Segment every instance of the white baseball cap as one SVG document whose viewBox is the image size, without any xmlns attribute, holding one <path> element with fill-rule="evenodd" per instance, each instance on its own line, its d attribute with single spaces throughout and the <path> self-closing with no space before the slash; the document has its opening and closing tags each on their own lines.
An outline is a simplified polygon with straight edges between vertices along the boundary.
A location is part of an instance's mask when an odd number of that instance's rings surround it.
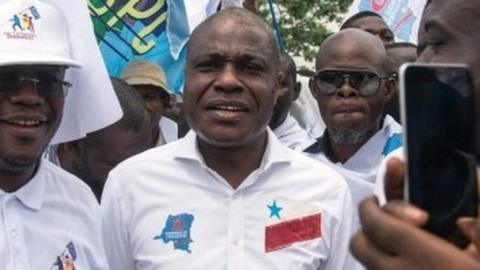
<svg viewBox="0 0 480 270">
<path fill-rule="evenodd" d="M 81 67 L 81 64 L 73 59 L 70 42 L 70 38 L 67 26 L 67 22 L 63 13 L 53 6 L 37 0 L 1 0 L 0 9 L 0 66 L 13 65 L 62 65 L 72 67 Z"/>
</svg>

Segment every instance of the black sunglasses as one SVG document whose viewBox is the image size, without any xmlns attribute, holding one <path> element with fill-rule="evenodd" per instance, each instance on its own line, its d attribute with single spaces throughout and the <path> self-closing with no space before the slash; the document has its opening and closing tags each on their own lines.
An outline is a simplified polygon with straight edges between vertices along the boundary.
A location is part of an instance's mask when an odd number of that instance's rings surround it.
<svg viewBox="0 0 480 270">
<path fill-rule="evenodd" d="M 39 95 L 46 97 L 64 97 L 68 94 L 68 90 L 72 85 L 71 83 L 64 81 L 58 78 L 53 75 L 47 74 L 39 74 L 24 76 L 21 74 L 11 73 L 13 74 L 0 74 L 0 95 L 6 93 L 20 90 L 24 86 L 25 82 L 31 84 L 34 89 L 37 90 Z"/>
<path fill-rule="evenodd" d="M 321 70 L 317 72 L 313 78 L 315 83 L 316 89 L 320 94 L 329 95 L 334 94 L 344 83 L 348 79 L 349 84 L 358 91 L 360 95 L 365 96 L 372 96 L 376 94 L 380 86 L 382 80 L 389 78 L 387 77 L 381 77 L 377 74 L 373 72 L 369 71 L 345 70 L 337 70 L 331 69 L 329 70 Z"/>
</svg>

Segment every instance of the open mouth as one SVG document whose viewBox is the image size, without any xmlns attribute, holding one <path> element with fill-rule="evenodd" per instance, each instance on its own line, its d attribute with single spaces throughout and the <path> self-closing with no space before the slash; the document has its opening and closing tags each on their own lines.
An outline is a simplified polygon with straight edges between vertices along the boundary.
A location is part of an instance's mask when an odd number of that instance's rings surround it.
<svg viewBox="0 0 480 270">
<path fill-rule="evenodd" d="M 0 121 L 13 126 L 29 128 L 37 127 L 43 124 L 47 121 L 47 117 L 42 115 L 34 115 L 30 116 L 12 116 L 4 117 L 0 118 Z"/>
<path fill-rule="evenodd" d="M 248 108 L 243 107 L 239 106 L 229 105 L 217 105 L 213 106 L 208 106 L 207 109 L 208 110 L 224 111 L 235 112 L 247 112 L 249 111 Z"/>
<path fill-rule="evenodd" d="M 217 111 L 221 112 L 234 113 L 249 112 L 250 110 L 248 106 L 242 102 L 238 101 L 224 100 L 217 100 L 211 102 L 207 104 L 206 109 L 209 111 Z"/>
</svg>

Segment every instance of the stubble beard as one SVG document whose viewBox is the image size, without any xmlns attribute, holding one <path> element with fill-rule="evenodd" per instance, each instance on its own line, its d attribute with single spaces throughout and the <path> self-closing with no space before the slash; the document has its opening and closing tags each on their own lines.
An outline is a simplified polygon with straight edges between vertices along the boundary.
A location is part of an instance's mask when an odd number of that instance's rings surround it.
<svg viewBox="0 0 480 270">
<path fill-rule="evenodd" d="M 328 131 L 329 139 L 333 142 L 340 144 L 357 144 L 362 142 L 366 140 L 369 132 L 368 125 L 365 123 L 353 128 L 334 128 L 336 127 L 330 128 L 329 126 Z"/>
</svg>

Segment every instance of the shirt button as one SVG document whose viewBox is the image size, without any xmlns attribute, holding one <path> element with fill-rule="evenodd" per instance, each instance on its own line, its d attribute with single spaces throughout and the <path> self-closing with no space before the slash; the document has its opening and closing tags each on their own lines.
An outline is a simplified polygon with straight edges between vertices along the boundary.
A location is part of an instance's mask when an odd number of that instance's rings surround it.
<svg viewBox="0 0 480 270">
<path fill-rule="evenodd" d="M 10 231 L 10 235 L 12 239 L 16 239 L 18 235 L 17 230 L 15 229 L 13 229 Z"/>
<path fill-rule="evenodd" d="M 239 240 L 235 239 L 233 242 L 234 247 L 235 246 L 239 246 Z"/>
</svg>

